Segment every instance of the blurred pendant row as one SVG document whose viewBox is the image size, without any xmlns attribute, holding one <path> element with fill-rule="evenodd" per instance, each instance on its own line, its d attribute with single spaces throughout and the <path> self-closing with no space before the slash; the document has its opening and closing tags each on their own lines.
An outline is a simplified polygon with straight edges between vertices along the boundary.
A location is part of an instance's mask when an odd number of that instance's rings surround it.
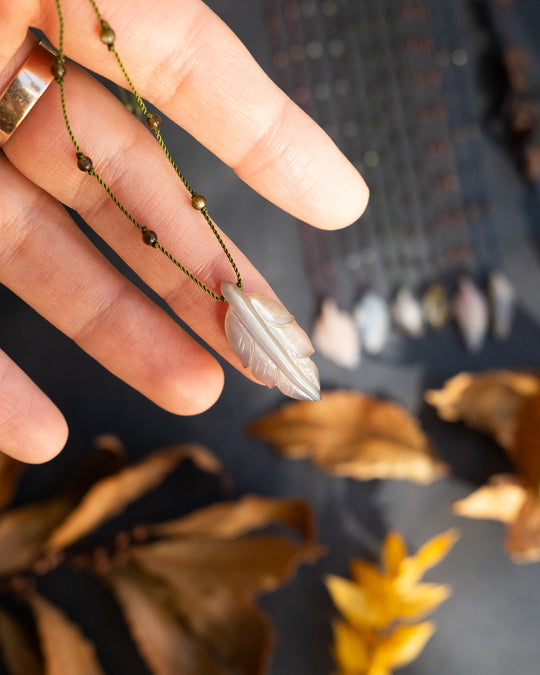
<svg viewBox="0 0 540 675">
<path fill-rule="evenodd" d="M 470 276 L 463 276 L 459 279 L 457 289 L 452 298 L 441 284 L 431 284 L 419 298 L 411 288 L 404 286 L 399 289 L 392 302 L 388 303 L 382 296 L 371 290 L 366 291 L 350 313 L 339 308 L 334 299 L 324 299 L 313 329 L 312 336 L 315 347 L 320 353 L 342 367 L 354 369 L 360 361 L 362 351 L 374 355 L 381 353 L 387 344 L 393 326 L 409 338 L 421 338 L 428 330 L 439 330 L 453 320 L 456 324 L 466 350 L 472 353 L 480 352 L 490 330 L 494 338 L 499 341 L 507 339 L 511 332 L 515 308 L 515 291 L 509 280 L 501 272 L 495 271 L 489 277 L 484 293 Z"/>
</svg>

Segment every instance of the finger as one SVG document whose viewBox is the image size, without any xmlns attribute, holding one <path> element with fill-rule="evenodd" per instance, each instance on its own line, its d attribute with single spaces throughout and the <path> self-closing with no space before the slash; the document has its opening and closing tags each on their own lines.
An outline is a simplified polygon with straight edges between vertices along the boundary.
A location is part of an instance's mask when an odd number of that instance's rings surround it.
<svg viewBox="0 0 540 675">
<path fill-rule="evenodd" d="M 16 58 L 16 53 L 26 38 L 29 26 L 37 25 L 40 21 L 41 12 L 38 0 L 19 0 L 15 3 L 8 0 L 0 0 L 0 91 L 2 91 L 2 85 L 10 79 L 22 62 Z"/>
<path fill-rule="evenodd" d="M 362 178 L 325 133 L 289 99 L 262 71 L 239 40 L 211 10 L 199 0 L 161 0 L 157 6 L 147 0 L 103 0 L 99 3 L 101 12 L 117 33 L 116 45 L 119 53 L 140 92 L 236 171 L 239 176 L 268 199 L 299 218 L 323 228 L 341 227 L 355 221 L 365 208 L 368 192 Z M 80 1 L 64 3 L 66 33 L 65 40 L 68 55 L 88 67 L 121 84 L 125 83 L 113 56 L 98 39 L 99 27 L 90 4 Z M 45 3 L 40 27 L 57 43 L 58 22 L 53 1 Z"/>
<path fill-rule="evenodd" d="M 131 284 L 105 260 L 74 225 L 63 208 L 58 203 L 27 180 L 0 154 L 0 182 L 3 192 L 0 208 L 0 281 L 10 288 L 111 371 L 164 408 L 180 414 L 192 414 L 201 412 L 213 404 L 221 391 L 224 376 L 217 362 L 164 312 Z"/>
<path fill-rule="evenodd" d="M 68 433 L 67 425 L 61 413 L 49 399 L 4 352 L 0 351 L 0 451 L 24 462 L 37 463 L 47 461 L 55 456 L 65 445 Z"/>
<path fill-rule="evenodd" d="M 152 134 L 111 94 L 88 74 L 71 65 L 65 77 L 65 89 L 72 129 L 85 153 L 91 156 L 95 167 L 120 200 L 144 226 L 157 232 L 160 242 L 192 272 L 219 295 L 222 279 L 235 280 L 235 275 L 227 258 L 200 213 L 191 207 L 191 196 L 172 169 Z M 55 83 L 45 93 L 4 147 L 7 157 L 28 178 L 59 200 L 78 211 L 87 223 L 117 251 L 139 276 L 164 298 L 176 313 L 223 356 L 240 368 L 239 362 L 227 342 L 223 327 L 226 306 L 209 297 L 156 249 L 143 245 L 139 230 L 130 223 L 114 204 L 94 178 L 76 169 L 76 157 L 63 121 L 58 87 Z M 271 291 L 265 281 L 238 249 L 223 235 L 231 253 L 241 271 L 245 290 L 270 295 Z M 153 331 L 152 322 L 147 322 L 148 330 Z M 63 255 L 60 245 L 57 254 Z"/>
</svg>

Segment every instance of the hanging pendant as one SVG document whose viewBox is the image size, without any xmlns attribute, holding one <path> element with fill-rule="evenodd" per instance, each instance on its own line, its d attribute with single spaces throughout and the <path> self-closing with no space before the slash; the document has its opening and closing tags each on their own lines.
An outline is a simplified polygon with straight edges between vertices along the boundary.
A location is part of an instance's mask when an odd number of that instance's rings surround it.
<svg viewBox="0 0 540 675">
<path fill-rule="evenodd" d="M 494 272 L 489 276 L 488 287 L 488 291 L 491 303 L 492 317 L 492 328 L 493 334 L 496 339 L 501 341 L 508 338 L 511 331 L 515 310 L 515 292 L 513 287 L 505 275 L 500 272 Z"/>
<path fill-rule="evenodd" d="M 460 278 L 458 291 L 454 300 L 453 308 L 455 317 L 466 347 L 469 352 L 478 352 L 481 348 L 485 339 L 489 322 L 489 317 L 487 301 L 484 296 L 469 277 Z"/>
<path fill-rule="evenodd" d="M 424 326 L 421 306 L 418 300 L 413 293 L 410 288 L 404 286 L 399 289 L 392 306 L 392 316 L 395 323 L 399 329 L 409 336 L 417 338 L 422 336 L 424 332 Z"/>
<path fill-rule="evenodd" d="M 279 301 L 261 295 L 243 292 L 231 281 L 222 281 L 221 292 L 229 304 L 225 322 L 225 329 L 228 342 L 241 361 L 243 366 L 249 369 L 255 378 L 270 388 L 276 386 L 284 394 L 293 398 L 308 400 L 320 400 L 320 388 L 318 371 L 316 366 L 309 357 L 314 351 L 309 337 L 298 325 L 294 318 Z"/>
<path fill-rule="evenodd" d="M 355 320 L 362 339 L 362 344 L 365 351 L 371 354 L 379 354 L 384 347 L 388 338 L 390 323 L 390 316 L 387 304 L 381 296 L 374 292 L 367 291 L 355 308 L 354 315 Z"/>
<path fill-rule="evenodd" d="M 422 312 L 425 321 L 430 328 L 437 330 L 443 327 L 448 321 L 450 317 L 450 311 L 447 294 L 443 286 L 439 284 L 431 284 L 422 297 Z"/>
<path fill-rule="evenodd" d="M 312 333 L 313 341 L 318 351 L 327 358 L 343 368 L 354 369 L 360 362 L 361 347 L 360 338 L 356 326 L 350 314 L 340 309 L 335 301 L 327 297 L 322 303 L 319 315 L 314 325 Z"/>
</svg>

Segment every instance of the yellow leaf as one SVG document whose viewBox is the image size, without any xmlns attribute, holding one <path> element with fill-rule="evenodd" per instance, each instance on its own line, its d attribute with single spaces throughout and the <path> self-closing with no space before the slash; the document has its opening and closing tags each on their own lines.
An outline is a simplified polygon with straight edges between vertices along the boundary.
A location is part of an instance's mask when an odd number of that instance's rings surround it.
<svg viewBox="0 0 540 675">
<path fill-rule="evenodd" d="M 325 583 L 335 605 L 347 620 L 356 627 L 361 628 L 384 625 L 386 621 L 386 617 L 381 615 L 369 600 L 363 588 L 354 582 L 335 575 L 327 575 L 325 578 Z"/>
<path fill-rule="evenodd" d="M 373 565 L 358 559 L 352 561 L 350 566 L 351 572 L 351 577 L 362 590 L 364 594 L 368 605 L 373 613 L 377 618 L 377 624 L 380 628 L 386 626 L 394 620 L 396 591 L 393 579 L 386 574 L 380 571 Z"/>
<path fill-rule="evenodd" d="M 402 536 L 396 532 L 389 532 L 386 537 L 383 549 L 383 564 L 386 571 L 389 576 L 394 577 L 398 575 L 401 566 L 407 555 L 407 549 Z"/>
<path fill-rule="evenodd" d="M 399 578 L 399 583 L 403 585 L 416 583 L 422 577 L 426 571 L 440 562 L 448 553 L 460 536 L 457 529 L 453 528 L 445 532 L 434 537 L 424 544 L 414 556 L 408 557 L 403 561 Z"/>
<path fill-rule="evenodd" d="M 408 586 L 404 589 L 398 589 L 397 595 L 392 609 L 392 613 L 395 618 L 413 618 L 418 619 L 433 611 L 451 595 L 452 591 L 451 587 L 447 585 L 424 583 L 414 585 L 410 587 Z"/>
<path fill-rule="evenodd" d="M 91 532 L 104 522 L 122 511 L 129 504 L 160 484 L 183 460 L 190 459 L 203 468 L 218 473 L 221 469 L 219 462 L 206 448 L 193 444 L 174 446 L 156 451 L 134 464 L 113 475 L 99 481 L 90 488 L 80 503 L 65 520 L 51 535 L 45 546 L 47 551 L 52 552 L 64 549 Z"/>
<path fill-rule="evenodd" d="M 436 458 L 431 445 L 416 420 L 397 404 L 352 391 L 333 391 L 323 393 L 321 402 L 314 406 L 304 401 L 285 404 L 277 411 L 255 421 L 249 428 L 252 434 L 273 444 L 286 456 L 292 458 L 310 458 L 320 467 L 334 474 L 352 477 L 360 480 L 383 479 L 404 479 L 422 483 L 428 483 L 448 473 L 446 465 Z"/>
<path fill-rule="evenodd" d="M 435 631 L 435 623 L 427 621 L 420 624 L 409 626 L 400 626 L 389 636 L 383 639 L 377 647 L 374 659 L 374 663 L 380 662 L 382 666 L 386 665 L 391 670 L 402 667 L 410 663 L 417 658 L 424 648 L 426 643 Z"/>
<path fill-rule="evenodd" d="M 339 669 L 340 675 L 362 675 L 367 672 L 370 664 L 370 645 L 367 635 L 361 631 L 340 620 L 335 620 L 332 625 L 334 637 L 334 657 Z"/>
<path fill-rule="evenodd" d="M 350 564 L 351 576 L 356 583 L 366 588 L 374 589 L 386 586 L 388 582 L 388 577 L 373 564 L 360 559 L 353 559 Z"/>
<path fill-rule="evenodd" d="M 92 675 L 105 675 L 97 659 L 94 645 L 84 636 L 78 626 L 71 621 L 65 614 L 42 597 L 33 593 L 29 598 L 29 602 L 35 617 L 46 666 L 45 671 L 47 675 L 65 675 L 69 674 Z"/>
</svg>

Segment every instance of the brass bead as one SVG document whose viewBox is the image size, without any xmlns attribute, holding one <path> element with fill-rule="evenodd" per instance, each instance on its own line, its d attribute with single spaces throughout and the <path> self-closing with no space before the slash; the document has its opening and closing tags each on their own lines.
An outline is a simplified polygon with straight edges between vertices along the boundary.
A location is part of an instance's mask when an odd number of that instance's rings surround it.
<svg viewBox="0 0 540 675">
<path fill-rule="evenodd" d="M 194 194 L 191 200 L 191 204 L 194 209 L 201 210 L 206 207 L 206 200 L 203 195 Z"/>
<path fill-rule="evenodd" d="M 142 238 L 144 243 L 150 246 L 155 246 L 157 243 L 157 234 L 153 231 L 146 228 L 144 228 L 142 232 Z"/>
<path fill-rule="evenodd" d="M 100 38 L 102 42 L 110 47 L 114 44 L 115 38 L 115 34 L 108 24 L 102 24 L 102 29 L 100 33 Z"/>
<path fill-rule="evenodd" d="M 65 65 L 59 61 L 55 61 L 51 67 L 51 72 L 55 80 L 58 82 L 63 79 L 66 71 Z"/>
<path fill-rule="evenodd" d="M 89 172 L 93 168 L 93 164 L 91 159 L 83 154 L 78 155 L 77 165 L 79 169 L 84 172 Z"/>
<path fill-rule="evenodd" d="M 161 125 L 161 118 L 157 113 L 151 113 L 146 116 L 146 124 L 151 131 L 155 131 L 159 129 Z"/>
</svg>

